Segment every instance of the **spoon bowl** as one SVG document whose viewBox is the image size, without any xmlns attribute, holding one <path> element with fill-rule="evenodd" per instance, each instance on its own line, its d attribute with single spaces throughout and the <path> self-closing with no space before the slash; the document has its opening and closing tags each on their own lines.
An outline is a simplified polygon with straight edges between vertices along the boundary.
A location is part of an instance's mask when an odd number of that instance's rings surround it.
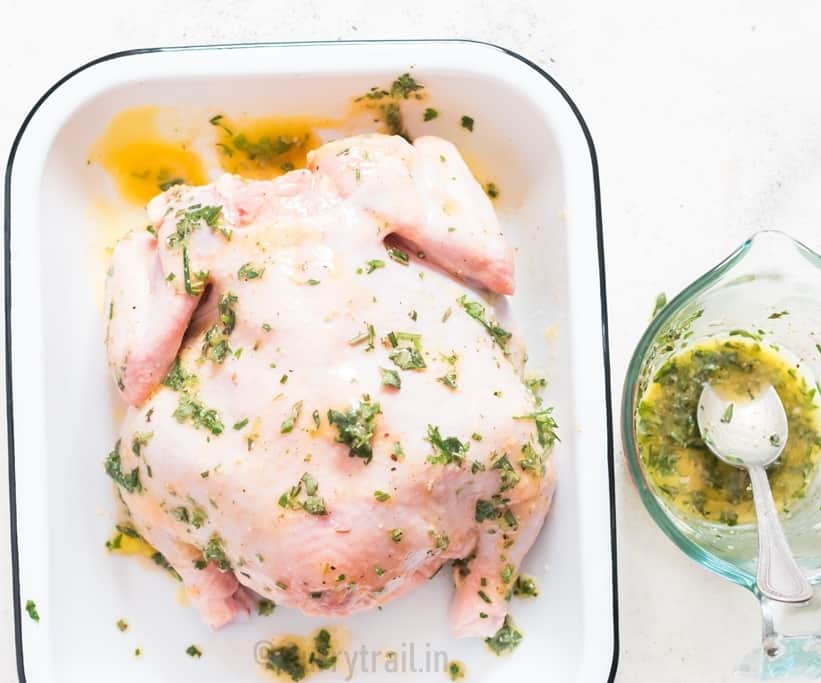
<svg viewBox="0 0 821 683">
<path fill-rule="evenodd" d="M 754 466 L 767 467 L 781 455 L 788 439 L 788 421 L 782 402 L 774 388 L 770 385 L 751 400 L 730 400 L 722 398 L 710 384 L 705 384 L 699 400 L 697 419 L 702 437 L 709 448 L 718 458 L 731 465 L 743 468 Z"/>
</svg>

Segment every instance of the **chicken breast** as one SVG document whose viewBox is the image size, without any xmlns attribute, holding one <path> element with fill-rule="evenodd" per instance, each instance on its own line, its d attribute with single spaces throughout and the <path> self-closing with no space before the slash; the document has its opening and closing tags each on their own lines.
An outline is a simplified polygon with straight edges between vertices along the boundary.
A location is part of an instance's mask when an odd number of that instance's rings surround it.
<svg viewBox="0 0 821 683">
<path fill-rule="evenodd" d="M 313 615 L 345 615 L 384 604 L 431 578 L 448 560 L 456 560 L 452 624 L 459 636 L 489 636 L 501 626 L 520 563 L 538 535 L 550 505 L 556 477 L 549 454 L 556 424 L 521 381 L 522 342 L 497 324 L 492 298 L 513 292 L 513 258 L 490 203 L 453 145 L 436 137 L 419 138 L 412 146 L 400 137 L 365 135 L 332 142 L 310 154 L 308 167 L 269 181 L 245 181 L 229 174 L 203 187 L 175 186 L 149 203 L 150 230 L 123 238 L 115 250 L 107 284 L 108 356 L 114 380 L 130 406 L 105 469 L 118 485 L 135 529 L 167 557 L 206 622 L 218 628 L 249 609 L 256 594 Z"/>
</svg>

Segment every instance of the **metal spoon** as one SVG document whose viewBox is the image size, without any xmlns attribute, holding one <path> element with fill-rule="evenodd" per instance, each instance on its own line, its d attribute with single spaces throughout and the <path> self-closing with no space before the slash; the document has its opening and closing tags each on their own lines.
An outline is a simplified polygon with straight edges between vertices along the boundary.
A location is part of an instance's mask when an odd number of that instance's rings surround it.
<svg viewBox="0 0 821 683">
<path fill-rule="evenodd" d="M 733 402 L 721 398 L 709 384 L 705 384 L 698 403 L 697 419 L 701 435 L 709 449 L 721 460 L 733 466 L 747 470 L 751 480 L 754 502 L 758 523 L 759 549 L 756 580 L 759 591 L 772 600 L 789 603 L 806 602 L 813 596 L 812 588 L 795 561 L 779 520 L 766 472 L 765 467 L 775 461 L 784 449 L 788 435 L 788 424 L 783 405 L 775 389 L 771 385 L 750 401 Z"/>
</svg>

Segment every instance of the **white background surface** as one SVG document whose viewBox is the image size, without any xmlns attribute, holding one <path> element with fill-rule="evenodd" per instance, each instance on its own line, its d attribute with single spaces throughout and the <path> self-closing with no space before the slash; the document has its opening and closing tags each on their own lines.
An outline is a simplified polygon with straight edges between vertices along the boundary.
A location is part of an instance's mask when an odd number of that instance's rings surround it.
<svg viewBox="0 0 821 683">
<path fill-rule="evenodd" d="M 755 230 L 769 226 L 784 229 L 816 248 L 821 247 L 821 42 L 818 37 L 821 8 L 798 2 L 692 2 L 675 4 L 626 0 L 618 3 L 418 0 L 407 2 L 276 0 L 144 0 L 140 2 L 3 0 L 0 24 L 0 150 L 7 150 L 28 108 L 51 84 L 69 70 L 99 55 L 126 48 L 218 42 L 423 37 L 462 37 L 490 41 L 514 49 L 542 65 L 570 92 L 590 125 L 598 151 L 602 180 L 615 408 L 628 357 L 643 329 L 658 291 L 674 293 L 729 252 Z M 619 682 L 718 683 L 733 680 L 732 672 L 758 639 L 758 609 L 751 596 L 702 570 L 680 554 L 650 521 L 629 481 L 617 447 L 617 491 L 620 561 L 621 657 Z M 6 486 L 0 487 L 0 681 L 14 681 Z M 5 481 L 5 450 L 0 451 L 0 480 Z"/>
</svg>

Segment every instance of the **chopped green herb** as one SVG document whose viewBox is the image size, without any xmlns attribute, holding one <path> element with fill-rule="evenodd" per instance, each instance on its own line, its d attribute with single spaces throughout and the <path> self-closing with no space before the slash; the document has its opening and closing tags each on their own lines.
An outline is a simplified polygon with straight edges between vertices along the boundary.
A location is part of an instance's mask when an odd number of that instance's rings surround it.
<svg viewBox="0 0 821 683">
<path fill-rule="evenodd" d="M 186 650 L 186 654 L 193 658 L 201 658 L 202 654 L 201 650 L 195 645 L 190 645 Z"/>
<path fill-rule="evenodd" d="M 531 577 L 520 575 L 517 578 L 513 588 L 513 595 L 523 597 L 538 597 L 538 587 L 535 580 Z"/>
<path fill-rule="evenodd" d="M 225 572 L 231 570 L 231 564 L 223 548 L 223 541 L 218 535 L 214 534 L 210 538 L 207 544 L 203 550 L 203 556 L 206 561 L 211 562 L 215 562 L 220 571 Z"/>
<path fill-rule="evenodd" d="M 446 550 L 449 545 L 449 538 L 446 533 L 441 532 L 431 529 L 429 532 L 429 537 L 433 540 L 434 548 L 438 550 Z"/>
<path fill-rule="evenodd" d="M 244 428 L 249 422 L 249 418 L 243 418 L 243 419 L 237 422 L 233 425 L 233 429 L 236 430 L 240 430 Z"/>
<path fill-rule="evenodd" d="M 484 187 L 485 192 L 489 198 L 494 199 L 498 197 L 500 193 L 497 185 L 493 182 L 487 182 Z"/>
<path fill-rule="evenodd" d="M 134 433 L 132 441 L 132 452 L 139 458 L 141 455 L 142 448 L 147 445 L 150 440 L 153 436 L 153 432 L 138 432 L 140 431 Z"/>
<path fill-rule="evenodd" d="M 159 184 L 159 189 L 164 192 L 176 185 L 184 184 L 184 180 L 181 178 L 173 178 L 173 179 L 163 182 Z"/>
<path fill-rule="evenodd" d="M 140 480 L 138 467 L 133 469 L 128 473 L 123 473 L 122 468 L 121 459 L 119 451 L 120 447 L 120 441 L 118 440 L 115 445 L 114 449 L 107 457 L 105 463 L 105 471 L 116 483 L 130 493 L 141 493 L 143 490 Z"/>
<path fill-rule="evenodd" d="M 392 84 L 390 92 L 391 97 L 398 99 L 408 99 L 411 93 L 413 93 L 423 89 L 425 87 L 416 81 L 409 73 L 404 73 L 397 78 Z"/>
<path fill-rule="evenodd" d="M 285 674 L 289 676 L 292 681 L 299 681 L 305 678 L 306 670 L 297 644 L 292 643 L 281 645 L 275 648 L 268 648 L 265 654 L 266 661 L 265 667 L 279 674 Z"/>
<path fill-rule="evenodd" d="M 142 539 L 142 536 L 133 528 L 129 526 L 123 525 L 115 525 L 118 532 L 127 537 L 137 539 Z"/>
<path fill-rule="evenodd" d="M 489 604 L 493 602 L 492 601 L 485 591 L 481 590 L 477 592 L 479 596 L 484 602 Z"/>
<path fill-rule="evenodd" d="M 240 267 L 237 274 L 239 279 L 247 281 L 253 279 L 261 278 L 266 268 L 260 266 L 256 266 L 250 262 L 247 262 Z"/>
<path fill-rule="evenodd" d="M 194 527 L 198 529 L 202 527 L 208 518 L 208 513 L 203 507 L 197 504 L 193 499 L 189 499 L 192 504 L 192 511 L 191 522 Z"/>
<path fill-rule="evenodd" d="M 391 494 L 378 490 L 374 492 L 375 499 L 379 502 L 386 502 L 391 499 Z"/>
<path fill-rule="evenodd" d="M 275 605 L 273 601 L 266 599 L 261 599 L 257 604 L 257 611 L 258 615 L 263 616 L 269 616 L 274 613 Z"/>
<path fill-rule="evenodd" d="M 461 578 L 466 578 L 471 574 L 470 563 L 476 558 L 476 553 L 475 550 L 466 557 L 453 560 L 453 565 Z"/>
<path fill-rule="evenodd" d="M 207 271 L 200 271 L 194 274 L 193 279 L 190 270 L 190 263 L 187 245 L 183 245 L 182 249 L 183 263 L 183 271 L 184 285 L 186 293 L 192 296 L 198 296 L 203 293 L 208 278 L 210 273 Z"/>
<path fill-rule="evenodd" d="M 183 506 L 175 507 L 171 511 L 172 516 L 179 521 L 188 524 L 190 520 L 189 512 L 187 508 Z"/>
<path fill-rule="evenodd" d="M 35 602 L 31 600 L 27 600 L 25 605 L 25 609 L 30 619 L 36 622 L 40 622 L 40 617 Z"/>
<path fill-rule="evenodd" d="M 437 378 L 437 381 L 452 389 L 457 389 L 457 376 L 455 372 L 450 372 L 445 375 Z"/>
<path fill-rule="evenodd" d="M 182 366 L 178 356 L 162 383 L 168 387 L 175 391 L 180 391 L 194 384 L 197 380 L 196 376 L 192 373 L 187 372 Z"/>
<path fill-rule="evenodd" d="M 350 457 L 362 457 L 367 465 L 372 460 L 372 443 L 375 431 L 375 418 L 381 411 L 379 403 L 371 403 L 369 396 L 364 395 L 356 408 L 351 408 L 344 412 L 333 410 L 328 411 L 328 422 L 337 427 L 338 435 L 335 440 L 339 443 L 344 443 L 350 447 Z"/>
<path fill-rule="evenodd" d="M 438 117 L 438 111 L 433 108 L 425 108 L 423 115 L 423 120 L 427 122 L 432 120 Z"/>
<path fill-rule="evenodd" d="M 552 415 L 553 408 L 549 407 L 527 415 L 513 417 L 517 420 L 524 420 L 533 419 L 536 425 L 537 435 L 539 443 L 543 448 L 548 449 L 559 439 L 556 432 L 558 426 Z"/>
<path fill-rule="evenodd" d="M 218 311 L 220 315 L 220 321 L 223 325 L 223 330 L 226 335 L 230 334 L 234 329 L 236 321 L 236 314 L 234 308 L 239 299 L 235 294 L 226 291 L 221 296 L 218 302 Z"/>
<path fill-rule="evenodd" d="M 386 127 L 391 135 L 398 135 L 409 141 L 409 137 L 404 128 L 401 110 L 398 104 L 392 102 L 384 106 L 383 110 Z"/>
<path fill-rule="evenodd" d="M 377 269 L 384 268 L 385 264 L 384 260 L 376 259 L 372 259 L 366 262 L 366 273 L 369 274 L 373 273 Z"/>
<path fill-rule="evenodd" d="M 224 426 L 219 417 L 218 413 L 213 409 L 206 408 L 198 398 L 191 396 L 188 392 L 184 391 L 180 395 L 177 409 L 173 412 L 172 416 L 181 424 L 190 421 L 198 430 L 201 426 L 216 436 L 220 434 L 224 431 Z"/>
<path fill-rule="evenodd" d="M 222 363 L 232 352 L 228 340 L 228 336 L 215 324 L 208 329 L 205 334 L 203 340 L 201 357 L 217 363 Z"/>
<path fill-rule="evenodd" d="M 116 626 L 120 632 L 124 632 L 128 630 L 129 627 L 128 622 L 121 618 L 116 622 Z"/>
<path fill-rule="evenodd" d="M 488 321 L 485 316 L 485 307 L 480 303 L 468 300 L 464 294 L 457 301 L 469 316 L 481 323 L 485 328 L 495 343 L 507 353 L 507 344 L 512 336 L 511 333 L 500 327 L 496 321 Z"/>
<path fill-rule="evenodd" d="M 283 374 L 280 379 L 279 382 L 281 384 L 285 384 L 287 383 L 289 378 L 287 374 Z"/>
<path fill-rule="evenodd" d="M 393 452 L 392 456 L 391 456 L 393 460 L 398 461 L 404 457 L 404 451 L 402 447 L 400 442 L 395 442 L 393 448 Z"/>
<path fill-rule="evenodd" d="M 158 566 L 164 569 L 170 573 L 177 581 L 182 581 L 180 576 L 168 561 L 162 553 L 158 552 L 154 552 L 151 556 L 152 561 Z"/>
<path fill-rule="evenodd" d="M 262 136 L 256 141 L 249 140 L 242 132 L 232 137 L 232 143 L 235 149 L 246 154 L 250 160 L 270 163 L 277 157 L 289 151 L 292 147 L 300 142 L 300 140 L 279 135 L 273 140 L 267 136 Z"/>
<path fill-rule="evenodd" d="M 474 119 L 469 116 L 463 115 L 461 118 L 461 126 L 466 129 L 472 132 L 474 128 Z"/>
<path fill-rule="evenodd" d="M 403 536 L 403 532 L 400 528 L 395 528 L 391 530 L 390 534 L 392 541 L 397 543 L 401 542 Z"/>
<path fill-rule="evenodd" d="M 768 319 L 778 319 L 784 316 L 789 315 L 789 311 L 785 310 L 783 310 L 779 312 L 775 312 L 768 316 Z"/>
<path fill-rule="evenodd" d="M 295 486 L 292 486 L 290 490 L 280 496 L 278 503 L 281 507 L 288 508 L 295 510 L 301 509 L 310 514 L 315 515 L 322 516 L 327 514 L 327 508 L 324 499 L 316 495 L 319 487 L 318 482 L 311 474 L 306 472 Z M 303 486 L 306 495 L 302 496 Z"/>
<path fill-rule="evenodd" d="M 507 490 L 516 486 L 520 480 L 520 478 L 511 464 L 506 454 L 498 458 L 491 469 L 501 471 L 501 491 Z"/>
<path fill-rule="evenodd" d="M 281 434 L 289 433 L 292 431 L 299 417 L 303 404 L 302 400 L 294 403 L 288 418 L 282 422 L 280 430 Z"/>
<path fill-rule="evenodd" d="M 513 651 L 520 643 L 523 637 L 522 634 L 516 627 L 509 615 L 505 617 L 503 626 L 493 636 L 484 640 L 489 649 L 497 655 L 501 655 Z"/>
<path fill-rule="evenodd" d="M 726 424 L 730 423 L 733 417 L 734 405 L 733 403 L 729 403 L 720 420 L 721 422 Z"/>
<path fill-rule="evenodd" d="M 546 378 L 533 376 L 525 378 L 524 383 L 526 387 L 532 394 L 538 407 L 542 402 L 541 394 L 548 384 Z"/>
<path fill-rule="evenodd" d="M 500 516 L 496 508 L 492 502 L 480 499 L 476 501 L 475 512 L 475 520 L 479 523 L 489 519 L 495 519 Z"/>
<path fill-rule="evenodd" d="M 320 284 L 320 281 L 316 279 L 310 278 L 312 279 L 307 280 L 307 284 L 310 286 L 315 286 Z"/>
<path fill-rule="evenodd" d="M 325 629 L 320 629 L 314 638 L 314 649 L 310 654 L 309 659 L 310 663 L 314 664 L 319 670 L 328 670 L 335 666 L 337 659 L 336 655 L 332 654 L 331 637 L 330 633 Z"/>
<path fill-rule="evenodd" d="M 402 265 L 408 266 L 409 262 L 409 257 L 407 253 L 400 249 L 393 247 L 388 247 L 387 252 L 391 260 L 392 260 Z"/>
<path fill-rule="evenodd" d="M 320 414 L 318 410 L 314 410 L 312 414 L 312 419 L 316 428 L 320 428 L 321 421 Z"/>
<path fill-rule="evenodd" d="M 368 342 L 366 349 L 367 352 L 374 349 L 375 332 L 373 325 L 366 323 L 364 331 L 359 333 L 348 341 L 350 345 L 354 346 L 366 341 Z"/>
<path fill-rule="evenodd" d="M 387 336 L 389 343 L 394 350 L 389 354 L 389 359 L 402 370 L 412 370 L 423 369 L 427 367 L 422 353 L 421 339 L 421 335 L 411 333 L 399 332 L 390 332 Z"/>
<path fill-rule="evenodd" d="M 389 91 L 376 87 L 372 87 L 366 94 L 355 99 L 355 101 L 360 101 L 364 99 L 375 100 L 379 100 L 390 95 Z M 346 149 L 343 153 L 346 153 L 350 150 Z"/>
<path fill-rule="evenodd" d="M 543 476 L 545 469 L 545 452 L 538 453 L 532 444 L 528 442 L 521 447 L 522 458 L 519 462 L 522 469 L 529 471 L 536 472 Z"/>
<path fill-rule="evenodd" d="M 461 679 L 465 677 L 465 673 L 463 665 L 460 663 L 455 661 L 451 661 L 448 663 L 448 667 L 447 671 L 451 681 L 456 681 Z"/>
<path fill-rule="evenodd" d="M 457 438 L 452 436 L 443 439 L 437 426 L 428 425 L 426 439 L 433 447 L 435 453 L 427 457 L 427 461 L 434 464 L 441 464 L 445 465 L 454 464 L 461 466 L 463 462 L 470 445 L 468 442 L 463 443 Z"/>
<path fill-rule="evenodd" d="M 381 375 L 381 381 L 382 385 L 393 387 L 397 389 L 401 389 L 401 379 L 399 374 L 397 371 L 383 368 L 379 368 Z"/>
<path fill-rule="evenodd" d="M 190 236 L 194 231 L 200 228 L 203 222 L 213 230 L 219 230 L 226 238 L 230 240 L 230 230 L 219 228 L 219 221 L 222 211 L 222 206 L 203 206 L 199 204 L 194 204 L 185 209 L 178 210 L 175 216 L 177 220 L 175 232 L 167 238 L 168 247 L 184 246 L 188 244 Z"/>
</svg>

